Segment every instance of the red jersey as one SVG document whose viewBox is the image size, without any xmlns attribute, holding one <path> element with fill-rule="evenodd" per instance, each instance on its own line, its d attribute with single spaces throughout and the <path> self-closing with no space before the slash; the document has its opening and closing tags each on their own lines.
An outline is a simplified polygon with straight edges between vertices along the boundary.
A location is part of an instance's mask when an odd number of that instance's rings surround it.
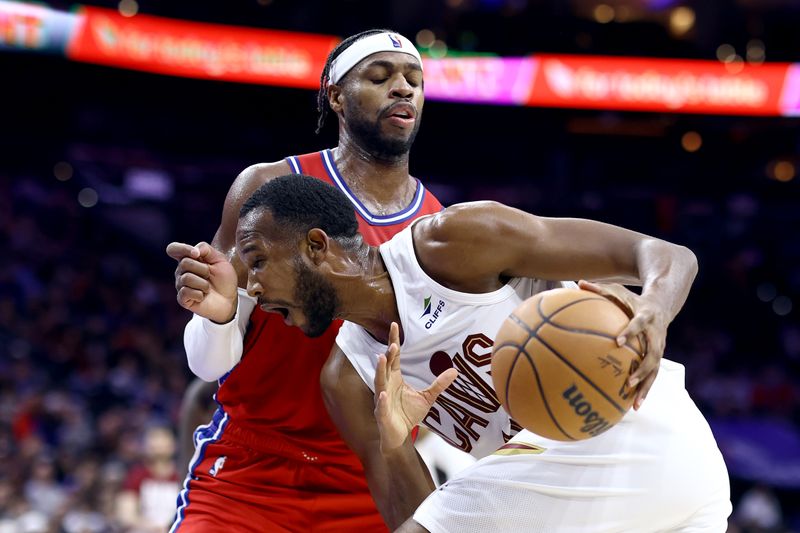
<svg viewBox="0 0 800 533">
<path fill-rule="evenodd" d="M 320 338 L 308 338 L 298 328 L 286 326 L 280 314 L 266 313 L 257 306 L 252 313 L 245 337 L 242 357 L 239 363 L 221 379 L 216 398 L 221 407 L 215 419 L 225 416 L 224 432 L 227 437 L 243 442 L 254 449 L 317 463 L 347 464 L 361 470 L 361 463 L 340 437 L 324 406 L 319 379 L 322 367 L 329 355 L 341 323 L 337 320 Z M 351 201 L 355 209 L 361 234 L 370 245 L 378 245 L 388 240 L 420 216 L 439 212 L 443 206 L 418 180 L 414 199 L 408 207 L 398 213 L 382 216 L 373 215 L 352 193 L 339 173 L 330 150 L 286 158 L 292 171 L 315 177 L 340 189 Z"/>
</svg>

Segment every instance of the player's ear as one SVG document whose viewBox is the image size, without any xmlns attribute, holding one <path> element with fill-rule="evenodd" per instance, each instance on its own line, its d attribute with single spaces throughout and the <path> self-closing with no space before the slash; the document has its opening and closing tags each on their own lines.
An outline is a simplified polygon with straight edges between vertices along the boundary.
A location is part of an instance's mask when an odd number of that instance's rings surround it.
<svg viewBox="0 0 800 533">
<path fill-rule="evenodd" d="M 328 86 L 327 92 L 328 102 L 330 107 L 333 112 L 338 114 L 342 111 L 343 105 L 343 91 L 341 86 L 333 84 Z"/>
<path fill-rule="evenodd" d="M 329 249 L 329 236 L 321 229 L 317 228 L 313 228 L 308 231 L 306 238 L 306 252 L 309 258 L 315 265 L 319 265 L 325 258 Z"/>
</svg>

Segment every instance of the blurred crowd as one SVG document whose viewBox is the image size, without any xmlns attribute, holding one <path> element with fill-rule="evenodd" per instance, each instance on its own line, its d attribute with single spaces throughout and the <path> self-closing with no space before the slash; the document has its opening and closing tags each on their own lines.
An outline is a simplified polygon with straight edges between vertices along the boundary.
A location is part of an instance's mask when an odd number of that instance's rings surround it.
<svg viewBox="0 0 800 533">
<path fill-rule="evenodd" d="M 189 315 L 175 303 L 171 266 L 160 249 L 137 240 L 75 201 L 74 190 L 54 184 L 52 176 L 0 175 L 0 243 L 5 253 L 0 265 L 0 533 L 78 533 L 167 531 L 184 474 L 184 465 L 175 465 L 175 436 L 180 400 L 190 378 L 182 350 L 182 329 Z M 795 321 L 771 322 L 757 316 L 729 316 L 720 297 L 756 299 L 751 290 L 759 250 L 752 241 L 716 256 L 701 259 L 702 273 L 685 316 L 670 334 L 670 356 L 686 364 L 689 389 L 709 418 L 758 416 L 800 422 L 800 388 L 796 371 L 800 355 L 800 329 Z M 796 515 L 769 485 L 738 481 L 731 531 L 787 532 Z M 714 220 L 732 240 L 740 239 L 735 212 Z M 208 198 L 208 212 L 215 213 L 221 198 Z"/>
<path fill-rule="evenodd" d="M 181 397 L 189 378 L 182 352 L 181 331 L 187 317 L 175 303 L 170 271 L 149 273 L 147 255 L 97 221 L 87 217 L 75 199 L 35 178 L 0 179 L 0 241 L 5 252 L 0 268 L 0 532 L 49 532 L 84 533 L 115 531 L 148 532 L 165 531 L 172 518 L 182 473 L 176 472 L 174 431 Z"/>
</svg>

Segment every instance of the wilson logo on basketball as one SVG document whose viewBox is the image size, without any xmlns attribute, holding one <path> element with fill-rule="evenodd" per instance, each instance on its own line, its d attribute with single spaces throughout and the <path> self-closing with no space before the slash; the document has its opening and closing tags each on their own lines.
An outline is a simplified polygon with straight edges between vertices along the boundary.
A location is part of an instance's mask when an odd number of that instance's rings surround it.
<svg viewBox="0 0 800 533">
<path fill-rule="evenodd" d="M 577 415 L 584 418 L 584 425 L 578 429 L 583 433 L 587 433 L 592 436 L 596 436 L 610 428 L 609 422 L 602 417 L 593 409 L 591 404 L 585 398 L 574 383 L 569 388 L 564 391 L 562 396 L 566 399 Z"/>
</svg>

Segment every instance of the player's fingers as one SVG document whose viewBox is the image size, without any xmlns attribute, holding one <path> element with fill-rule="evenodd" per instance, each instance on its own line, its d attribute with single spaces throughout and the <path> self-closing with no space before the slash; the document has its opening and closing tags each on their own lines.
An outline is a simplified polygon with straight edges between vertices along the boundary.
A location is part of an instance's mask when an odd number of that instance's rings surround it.
<svg viewBox="0 0 800 533">
<path fill-rule="evenodd" d="M 166 250 L 167 255 L 174 259 L 179 260 L 185 257 L 199 257 L 199 251 L 195 247 L 185 243 L 176 242 L 172 242 L 167 245 Z"/>
<path fill-rule="evenodd" d="M 210 275 L 210 266 L 206 263 L 193 258 L 185 257 L 179 261 L 178 265 L 176 268 L 176 276 L 177 276 L 186 272 L 190 272 L 207 279 Z"/>
<path fill-rule="evenodd" d="M 389 407 L 388 396 L 385 390 L 378 393 L 376 389 L 376 401 L 374 413 L 375 415 L 376 421 L 380 422 L 386 420 L 389 416 Z"/>
<path fill-rule="evenodd" d="M 655 380 L 659 369 L 657 368 L 647 376 L 642 382 L 641 386 L 637 392 L 633 407 L 636 411 L 640 408 Z"/>
<path fill-rule="evenodd" d="M 176 281 L 176 289 L 179 290 L 184 287 L 201 291 L 207 294 L 210 288 L 210 283 L 205 279 L 193 273 L 185 273 L 180 275 Z"/>
<path fill-rule="evenodd" d="M 623 329 L 617 337 L 617 345 L 622 346 L 626 344 L 628 340 L 641 335 L 645 332 L 645 328 L 649 325 L 650 321 L 649 317 L 643 314 L 636 314 L 630 321 L 627 326 Z"/>
<path fill-rule="evenodd" d="M 399 337 L 399 327 L 396 322 L 392 322 L 390 326 L 388 343 L 396 343 L 399 347 L 400 342 Z"/>
<path fill-rule="evenodd" d="M 183 287 L 177 292 L 177 302 L 183 307 L 189 309 L 195 304 L 200 303 L 204 300 L 205 294 L 200 290 Z"/>
<path fill-rule="evenodd" d="M 199 253 L 198 258 L 210 264 L 213 264 L 222 261 L 227 261 L 227 257 L 208 243 L 206 242 L 200 242 L 195 247 Z"/>
<path fill-rule="evenodd" d="M 393 321 L 390 327 L 387 351 L 386 353 L 389 370 L 394 371 L 400 371 L 399 326 Z"/>
<path fill-rule="evenodd" d="M 377 367 L 374 380 L 375 392 L 377 394 L 381 391 L 385 391 L 386 387 L 387 378 L 386 374 L 387 364 L 387 359 L 385 355 L 381 354 L 378 357 Z"/>
<path fill-rule="evenodd" d="M 597 284 L 583 280 L 579 280 L 578 284 L 581 289 L 596 293 L 608 299 L 614 303 L 627 314 L 629 318 L 634 317 L 634 308 L 633 301 L 631 300 L 629 291 L 620 285 L 616 284 Z"/>
<path fill-rule="evenodd" d="M 654 372 L 657 372 L 663 353 L 658 346 L 651 346 L 647 352 L 640 365 L 631 375 L 628 380 L 629 387 L 635 387 L 642 382 Z"/>
<path fill-rule="evenodd" d="M 454 368 L 449 368 L 440 374 L 428 389 L 427 389 L 422 393 L 426 398 L 431 405 L 441 393 L 449 387 L 458 376 L 458 371 Z"/>
</svg>

